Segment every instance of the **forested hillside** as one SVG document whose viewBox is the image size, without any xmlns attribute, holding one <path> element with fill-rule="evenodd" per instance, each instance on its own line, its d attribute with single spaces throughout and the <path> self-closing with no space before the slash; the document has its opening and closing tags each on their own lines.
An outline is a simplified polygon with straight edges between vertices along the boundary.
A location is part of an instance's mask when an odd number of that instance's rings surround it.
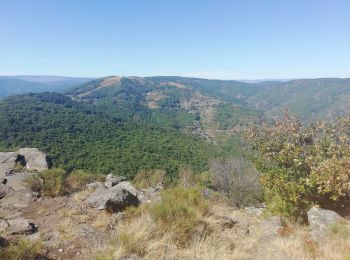
<svg viewBox="0 0 350 260">
<path fill-rule="evenodd" d="M 61 166 L 67 169 L 84 169 L 96 173 L 107 173 L 112 172 L 131 177 L 142 169 L 165 169 L 170 175 L 174 175 L 179 167 L 190 167 L 197 171 L 205 170 L 207 166 L 209 145 L 198 138 L 184 134 L 171 127 L 160 127 L 154 124 L 145 124 L 141 121 L 135 122 L 123 120 L 93 106 L 78 103 L 63 95 L 44 93 L 9 97 L 0 102 L 0 138 L 3 150 L 13 147 L 36 147 L 46 152 L 53 160 L 54 166 Z"/>
</svg>

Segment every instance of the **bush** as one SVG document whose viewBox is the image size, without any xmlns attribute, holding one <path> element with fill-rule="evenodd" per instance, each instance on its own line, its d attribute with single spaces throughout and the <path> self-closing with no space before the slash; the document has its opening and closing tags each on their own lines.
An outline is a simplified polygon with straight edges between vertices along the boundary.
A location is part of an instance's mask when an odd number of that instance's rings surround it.
<svg viewBox="0 0 350 260">
<path fill-rule="evenodd" d="M 65 184 L 65 191 L 68 193 L 76 192 L 81 190 L 84 189 L 87 183 L 92 181 L 92 180 L 96 179 L 96 176 L 93 175 L 82 170 L 76 170 L 72 172 L 71 172 L 66 178 L 64 182 Z"/>
<path fill-rule="evenodd" d="M 164 190 L 161 194 L 162 201 L 150 208 L 151 215 L 156 222 L 161 234 L 169 233 L 173 233 L 178 244 L 183 245 L 189 241 L 192 233 L 195 232 L 196 227 L 201 224 L 201 217 L 208 212 L 208 205 L 202 196 L 199 190 L 194 188 L 189 189 L 179 188 L 172 188 L 174 189 Z"/>
<path fill-rule="evenodd" d="M 24 186 L 30 189 L 35 192 L 41 193 L 43 188 L 43 180 L 38 174 L 34 174 L 25 178 L 23 182 Z"/>
<path fill-rule="evenodd" d="M 211 183 L 213 187 L 222 193 L 228 198 L 231 205 L 238 207 L 248 206 L 254 204 L 258 203 L 262 201 L 262 188 L 260 184 L 258 172 L 252 168 L 247 166 L 249 165 L 242 159 L 236 159 L 232 158 L 225 161 L 221 160 L 216 160 L 211 162 L 210 171 Z"/>
<path fill-rule="evenodd" d="M 305 217 L 307 211 L 313 204 L 339 211 L 349 197 L 350 189 L 350 140 L 349 136 L 350 124 L 350 116 L 340 119 L 334 124 L 323 122 L 317 122 L 312 125 L 305 127 L 296 119 L 289 116 L 287 111 L 282 119 L 276 119 L 273 125 L 263 124 L 250 130 L 247 136 L 254 150 L 253 160 L 258 170 L 262 172 L 261 180 L 265 189 L 278 196 L 282 203 L 285 213 L 294 217 Z"/>
<path fill-rule="evenodd" d="M 66 172 L 62 169 L 57 168 L 53 168 L 48 170 L 41 173 L 40 176 L 43 180 L 43 194 L 51 197 L 55 197 L 64 194 L 64 181 L 66 176 Z"/>
<path fill-rule="evenodd" d="M 135 177 L 133 181 L 134 185 L 139 189 L 154 188 L 160 183 L 164 185 L 164 186 L 168 186 L 169 185 L 171 181 L 169 176 L 167 176 L 164 170 L 151 170 L 145 171 L 147 170 L 141 170 Z"/>
<path fill-rule="evenodd" d="M 21 240 L 15 244 L 11 244 L 7 247 L 3 248 L 0 249 L 0 259 L 15 260 L 28 260 L 41 259 L 39 253 L 38 253 L 41 249 L 41 244 L 36 242 L 32 242 L 27 240 Z"/>
</svg>

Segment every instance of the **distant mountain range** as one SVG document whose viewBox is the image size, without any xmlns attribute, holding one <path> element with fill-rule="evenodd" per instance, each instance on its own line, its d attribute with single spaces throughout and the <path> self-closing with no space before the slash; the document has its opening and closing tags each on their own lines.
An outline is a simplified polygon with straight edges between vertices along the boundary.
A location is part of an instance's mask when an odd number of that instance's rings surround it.
<svg viewBox="0 0 350 260">
<path fill-rule="evenodd" d="M 211 120 L 218 108 L 222 109 L 224 104 L 226 111 L 228 105 L 256 111 L 270 117 L 281 114 L 287 108 L 294 114 L 298 116 L 304 121 L 311 121 L 317 119 L 332 119 L 350 111 L 350 79 L 330 78 L 311 79 L 277 80 L 247 82 L 230 80 L 213 80 L 170 76 L 152 77 L 108 77 L 96 79 L 53 76 L 1 76 L 0 81 L 0 97 L 16 94 L 23 94 L 31 92 L 55 92 L 66 93 L 76 100 L 98 104 L 110 102 L 128 107 L 130 113 L 135 107 L 151 109 L 173 109 L 182 110 L 192 113 L 202 113 L 202 118 L 207 117 Z"/>
<path fill-rule="evenodd" d="M 0 97 L 3 97 L 17 94 L 34 93 L 42 92 L 46 91 L 55 92 L 63 92 L 72 87 L 85 82 L 91 80 L 91 78 L 77 78 L 73 77 L 51 76 L 0 76 Z"/>
<path fill-rule="evenodd" d="M 64 165 L 69 169 L 86 169 L 93 172 L 107 173 L 111 171 L 132 177 L 141 170 L 164 169 L 173 175 L 183 167 L 190 167 L 199 171 L 207 170 L 207 163 L 210 158 L 238 154 L 242 148 L 241 137 L 247 128 L 273 116 L 281 114 L 287 108 L 305 122 L 311 122 L 315 119 L 332 119 L 350 111 L 350 79 L 313 79 L 282 81 L 267 81 L 254 83 L 179 77 L 118 77 L 114 76 L 96 79 L 37 76 L 0 77 L 0 96 L 4 97 L 0 102 L 0 150 L 29 146 L 38 148 L 49 154 L 56 166 Z M 41 94 L 25 94 L 29 92 L 45 92 Z M 22 94 L 9 97 L 4 96 Z"/>
<path fill-rule="evenodd" d="M 309 121 L 317 119 L 332 119 L 350 111 L 350 79 L 331 78 L 311 79 L 301 79 L 286 81 L 267 81 L 251 83 L 229 80 L 213 80 L 194 78 L 172 77 L 108 77 L 91 81 L 80 85 L 68 92 L 73 98 L 87 102 L 93 102 L 110 99 L 126 102 L 130 101 L 150 107 L 175 107 L 188 109 L 197 98 L 196 104 L 201 104 L 202 108 L 206 106 L 216 107 L 220 104 L 229 104 L 236 105 L 257 111 L 269 116 L 279 115 L 287 108 L 292 113 L 298 116 L 304 121 Z"/>
</svg>

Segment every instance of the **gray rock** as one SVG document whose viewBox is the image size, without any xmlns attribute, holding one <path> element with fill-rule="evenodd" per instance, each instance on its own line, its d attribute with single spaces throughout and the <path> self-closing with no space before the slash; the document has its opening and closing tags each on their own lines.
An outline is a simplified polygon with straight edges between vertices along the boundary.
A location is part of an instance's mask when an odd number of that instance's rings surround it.
<svg viewBox="0 0 350 260">
<path fill-rule="evenodd" d="M 311 230 L 310 234 L 312 239 L 316 241 L 316 242 L 320 242 L 325 239 L 329 231 L 328 230 L 330 225 L 342 222 L 346 220 L 343 218 L 335 212 L 333 211 L 314 207 L 309 210 L 307 214 L 308 218 L 308 220 Z"/>
<path fill-rule="evenodd" d="M 123 211 L 126 207 L 132 206 L 137 207 L 140 203 L 139 199 L 128 191 L 125 189 L 121 188 L 116 191 L 116 192 L 113 197 L 107 200 L 105 207 L 107 211 L 112 212 L 119 212 Z"/>
<path fill-rule="evenodd" d="M 111 173 L 106 176 L 105 185 L 104 183 L 105 187 L 110 188 L 120 183 L 121 182 L 126 180 L 125 177 L 120 176 L 116 175 L 114 175 Z"/>
<path fill-rule="evenodd" d="M 27 170 L 40 172 L 44 171 L 48 169 L 48 166 L 46 158 L 47 158 L 46 154 L 42 152 L 36 148 L 23 148 L 19 150 L 19 155 L 23 156 L 25 158 L 26 166 Z"/>
<path fill-rule="evenodd" d="M 128 181 L 123 181 L 119 183 L 113 187 L 126 189 L 127 190 L 132 194 L 135 196 L 139 195 L 138 194 L 138 192 L 134 186 Z"/>
<path fill-rule="evenodd" d="M 92 182 L 91 182 L 87 184 L 86 185 L 87 189 L 90 190 L 95 190 L 99 188 L 103 187 L 103 183 L 101 182 L 94 181 Z"/>
<path fill-rule="evenodd" d="M 16 161 L 18 154 L 17 152 L 0 152 L 0 178 L 2 178 L 12 172 L 15 166 Z"/>
<path fill-rule="evenodd" d="M 151 188 L 147 188 L 149 189 L 143 189 L 137 192 L 137 196 L 141 202 L 142 203 L 146 203 L 157 202 L 161 201 L 160 193 L 155 189 Z"/>
<path fill-rule="evenodd" d="M 7 185 L 0 183 L 0 199 L 4 198 L 6 195 L 12 191 L 11 187 Z"/>
<path fill-rule="evenodd" d="M 7 229 L 9 226 L 8 222 L 6 220 L 2 219 L 0 219 L 0 234 L 1 234 L 5 233 Z"/>
<path fill-rule="evenodd" d="M 104 187 L 99 188 L 89 196 L 86 200 L 87 205 L 94 208 L 101 209 L 99 210 L 110 208 L 110 209 L 114 208 L 118 210 L 118 206 L 111 206 L 111 202 L 120 203 L 121 205 L 125 205 L 130 204 L 127 206 L 133 206 L 131 205 L 137 206 L 140 202 L 136 195 L 137 191 L 130 183 L 126 182 L 125 183 L 121 183 L 112 187 L 108 189 Z M 127 191 L 126 194 L 123 190 Z M 123 202 L 117 202 L 121 200 Z M 119 207 L 123 208 L 124 206 Z M 138 201 L 138 203 L 135 202 Z"/>
<path fill-rule="evenodd" d="M 22 218 L 19 218 L 15 219 L 7 220 L 7 222 L 9 225 L 7 232 L 11 234 L 12 235 L 16 235 L 31 234 L 37 231 L 37 227 L 32 223 L 28 222 L 26 219 Z"/>
<path fill-rule="evenodd" d="M 4 198 L 0 200 L 0 207 L 11 207 L 20 209 L 23 208 L 27 207 L 30 205 L 31 201 L 37 197 L 37 194 L 36 194 L 28 189 L 23 189 L 21 190 L 13 191 L 7 194 Z"/>
</svg>

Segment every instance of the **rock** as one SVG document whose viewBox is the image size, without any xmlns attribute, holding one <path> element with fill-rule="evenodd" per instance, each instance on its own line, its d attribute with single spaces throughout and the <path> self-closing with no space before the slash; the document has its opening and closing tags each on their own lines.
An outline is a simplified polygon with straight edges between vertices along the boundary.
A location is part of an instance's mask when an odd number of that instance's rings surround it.
<svg viewBox="0 0 350 260">
<path fill-rule="evenodd" d="M 86 202 L 88 206 L 102 210 L 107 208 L 107 201 L 108 203 L 109 207 L 114 208 L 119 208 L 116 206 L 111 206 L 110 202 L 115 200 L 117 202 L 120 198 L 124 198 L 124 200 L 120 203 L 124 205 L 123 203 L 130 203 L 129 207 L 130 206 L 132 205 L 137 206 L 140 202 L 139 200 L 136 196 L 137 192 L 135 188 L 128 182 L 122 182 L 117 185 L 113 186 L 114 187 L 108 189 L 104 187 L 99 188 L 89 196 L 86 200 Z M 123 192 L 120 191 L 123 190 L 129 191 L 127 193 Z M 132 194 L 134 196 L 131 196 L 128 193 Z M 137 204 L 135 198 L 136 198 L 138 202 Z M 125 199 L 127 201 L 125 202 L 124 202 Z M 108 202 L 110 199 L 111 201 L 109 202 Z"/>
<path fill-rule="evenodd" d="M 103 187 L 104 184 L 101 182 L 94 181 L 92 182 L 91 182 L 87 184 L 86 185 L 87 189 L 90 190 L 95 190 L 99 188 Z"/>
<path fill-rule="evenodd" d="M 28 207 L 31 202 L 37 197 L 37 196 L 38 195 L 28 189 L 25 189 L 21 190 L 13 191 L 7 194 L 4 198 L 0 200 L 0 207 L 12 207 L 20 209 L 23 208 Z"/>
<path fill-rule="evenodd" d="M 40 172 L 44 171 L 48 169 L 47 158 L 46 154 L 40 151 L 36 148 L 23 148 L 21 149 L 20 149 L 18 154 L 24 157 L 26 165 L 27 170 Z"/>
<path fill-rule="evenodd" d="M 345 222 L 345 219 L 343 218 L 335 212 L 330 210 L 321 209 L 321 208 L 314 207 L 309 210 L 307 214 L 308 220 L 311 230 L 310 234 L 312 239 L 317 242 L 321 242 L 327 235 L 329 226 L 343 221 Z"/>
<path fill-rule="evenodd" d="M 10 187 L 7 185 L 0 183 L 0 199 L 4 198 L 6 195 L 12 191 L 11 187 Z"/>
<path fill-rule="evenodd" d="M 0 152 L 0 178 L 1 178 L 7 175 L 11 174 L 15 166 L 18 153 L 16 152 Z"/>
<path fill-rule="evenodd" d="M 152 188 L 147 188 L 149 189 L 144 189 L 137 192 L 137 196 L 141 202 L 142 203 L 148 203 L 155 202 L 159 202 L 161 199 L 159 192 Z"/>
<path fill-rule="evenodd" d="M 9 225 L 6 220 L 2 219 L 0 219 L 0 234 L 5 233 L 7 229 L 9 226 Z"/>
<path fill-rule="evenodd" d="M 126 181 L 123 181 L 119 183 L 113 187 L 126 189 L 127 190 L 132 194 L 135 196 L 139 195 L 138 194 L 138 191 L 136 189 L 130 182 Z"/>
<path fill-rule="evenodd" d="M 0 237 L 0 248 L 3 248 L 8 246 L 9 245 L 9 241 L 5 238 L 1 236 Z"/>
<path fill-rule="evenodd" d="M 37 231 L 37 228 L 34 223 L 31 223 L 26 220 L 27 219 L 22 218 L 19 218 L 15 219 L 7 220 L 7 222 L 9 225 L 7 232 L 11 234 L 12 235 L 16 235 L 31 234 Z"/>
<path fill-rule="evenodd" d="M 113 197 L 107 200 L 105 207 L 107 211 L 114 212 L 119 212 L 123 211 L 126 207 L 133 206 L 137 207 L 140 203 L 139 199 L 134 195 L 127 190 L 122 188 L 121 188 L 116 191 L 116 192 Z"/>
<path fill-rule="evenodd" d="M 111 173 L 106 176 L 106 179 L 104 184 L 106 188 L 110 188 L 120 183 L 121 182 L 126 180 L 125 177 L 120 176 L 116 175 L 114 175 Z"/>
</svg>

